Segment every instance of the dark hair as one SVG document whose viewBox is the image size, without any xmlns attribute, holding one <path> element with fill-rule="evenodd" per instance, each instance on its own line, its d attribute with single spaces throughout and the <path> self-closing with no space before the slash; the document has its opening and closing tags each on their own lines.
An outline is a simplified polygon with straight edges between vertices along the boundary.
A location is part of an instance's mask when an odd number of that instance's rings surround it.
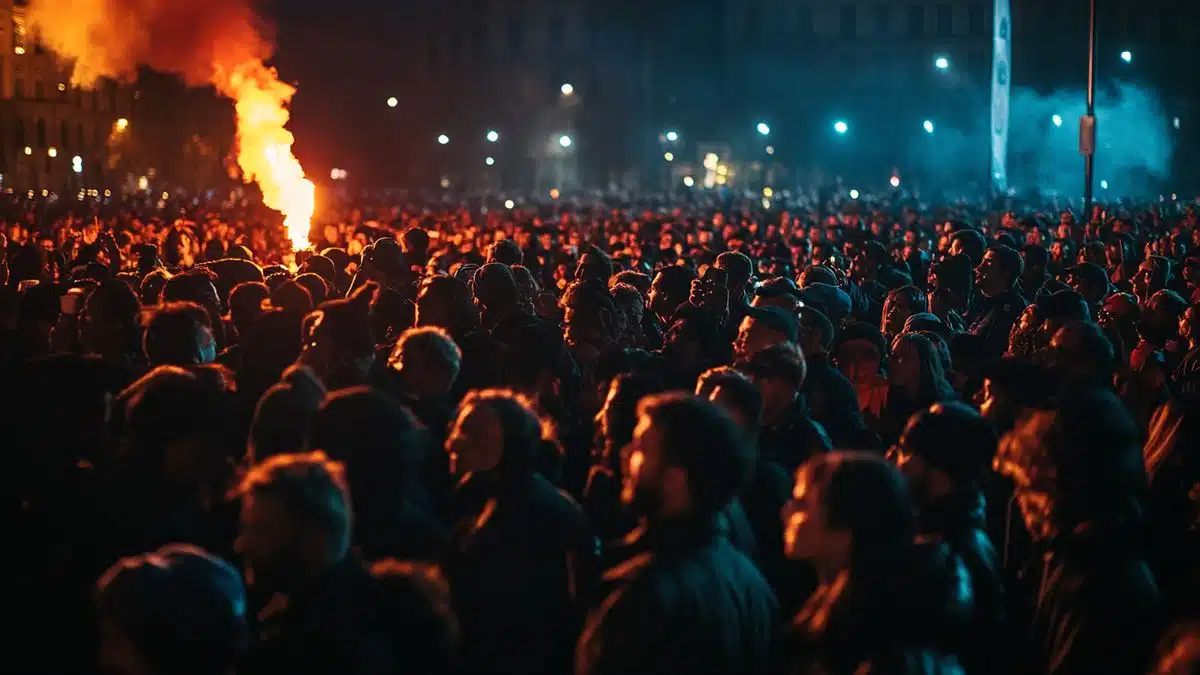
<svg viewBox="0 0 1200 675">
<path fill-rule="evenodd" d="M 487 261 L 489 263 L 500 263 L 508 266 L 519 265 L 523 263 L 523 253 L 520 248 L 514 241 L 508 239 L 504 239 L 494 243 L 489 250 Z"/>
<path fill-rule="evenodd" d="M 713 393 L 719 389 L 726 399 L 720 403 L 731 405 L 736 408 L 745 420 L 748 427 L 747 431 L 752 434 L 756 432 L 762 420 L 763 408 L 763 399 L 761 391 L 745 376 L 738 377 L 724 377 L 717 381 L 712 389 Z"/>
<path fill-rule="evenodd" d="M 244 338 L 254 320 L 264 312 L 263 304 L 270 298 L 270 291 L 264 282 L 243 282 L 234 287 L 231 291 L 229 297 L 229 308 L 231 321 L 240 335 Z"/>
<path fill-rule="evenodd" d="M 312 311 L 314 304 L 313 298 L 307 288 L 293 279 L 288 279 L 272 290 L 270 295 L 271 305 L 289 311 L 305 313 Z"/>
<path fill-rule="evenodd" d="M 1027 266 L 1044 268 L 1049 263 L 1049 253 L 1047 249 L 1040 245 L 1036 244 L 1028 244 L 1021 248 L 1021 253 Z"/>
<path fill-rule="evenodd" d="M 753 459 L 753 449 L 744 431 L 719 406 L 685 393 L 673 392 L 645 398 L 639 405 L 639 416 L 648 417 L 654 427 L 662 433 L 663 464 L 681 467 L 686 471 L 691 495 L 698 516 L 706 517 L 721 511 L 740 491 L 748 475 Z"/>
<path fill-rule="evenodd" d="M 173 365 L 194 365 L 197 347 L 195 335 L 203 327 L 210 327 L 210 316 L 204 308 L 193 302 L 182 301 L 164 304 L 148 310 L 144 315 L 143 352 L 152 365 L 168 364 Z"/>
<path fill-rule="evenodd" d="M 1003 245 L 997 245 L 989 249 L 996 254 L 997 261 L 1001 269 L 1010 275 L 1012 284 L 1015 284 L 1022 274 L 1024 269 L 1024 262 L 1020 254 L 1013 248 Z"/>
<path fill-rule="evenodd" d="M 313 306 L 315 306 L 326 300 L 329 294 L 329 287 L 325 280 L 318 274 L 311 272 L 307 272 L 296 277 L 295 282 L 306 289 L 309 293 Z"/>
<path fill-rule="evenodd" d="M 502 430 L 501 458 L 498 467 L 502 473 L 514 476 L 530 473 L 535 470 L 543 444 L 543 424 L 530 403 L 522 396 L 510 390 L 499 389 L 471 390 L 458 407 L 460 412 L 471 406 L 487 409 L 496 415 Z"/>
<path fill-rule="evenodd" d="M 801 351 L 796 345 L 789 343 L 778 343 L 756 353 L 745 367 L 748 373 L 758 377 L 775 378 L 781 378 L 798 391 L 803 385 L 807 372 L 807 364 Z"/>
</svg>

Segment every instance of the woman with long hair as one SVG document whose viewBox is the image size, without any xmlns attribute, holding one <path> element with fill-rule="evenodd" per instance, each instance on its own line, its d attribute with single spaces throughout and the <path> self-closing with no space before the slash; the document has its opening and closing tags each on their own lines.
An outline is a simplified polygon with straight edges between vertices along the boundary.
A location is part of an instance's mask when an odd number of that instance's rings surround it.
<svg viewBox="0 0 1200 675">
<path fill-rule="evenodd" d="M 907 333 L 895 337 L 888 363 L 888 394 L 886 407 L 881 424 L 880 434 L 888 444 L 895 440 L 911 415 L 936 403 L 957 399 L 955 391 L 948 379 L 941 356 L 933 342 L 927 337 L 918 333 Z"/>
</svg>

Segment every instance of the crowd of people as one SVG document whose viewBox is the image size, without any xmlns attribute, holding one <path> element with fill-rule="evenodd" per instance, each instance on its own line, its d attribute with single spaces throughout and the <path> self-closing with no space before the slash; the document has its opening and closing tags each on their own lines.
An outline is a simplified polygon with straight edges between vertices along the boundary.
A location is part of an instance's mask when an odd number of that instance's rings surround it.
<svg viewBox="0 0 1200 675">
<path fill-rule="evenodd" d="M 5 452 L 3 517 L 11 536 L 3 594 L 15 616 L 0 672 L 144 675 L 374 674 L 549 675 L 759 674 L 1078 675 L 1198 672 L 1200 653 L 1200 229 L 1194 207 L 1129 207 L 1093 213 L 897 208 L 822 214 L 734 200 L 708 205 L 548 204 L 493 210 L 438 204 L 346 208 L 312 228 L 312 248 L 290 255 L 285 231 L 234 209 L 195 209 L 179 218 L 131 208 L 95 216 L 11 212 L 0 245 L 0 424 Z"/>
</svg>

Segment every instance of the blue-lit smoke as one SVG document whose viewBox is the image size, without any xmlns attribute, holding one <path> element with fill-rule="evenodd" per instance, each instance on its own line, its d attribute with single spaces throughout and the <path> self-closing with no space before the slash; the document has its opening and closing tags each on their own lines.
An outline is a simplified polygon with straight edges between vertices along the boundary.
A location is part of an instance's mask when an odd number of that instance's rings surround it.
<svg viewBox="0 0 1200 675">
<path fill-rule="evenodd" d="M 1096 104 L 1098 127 L 1095 182 L 1096 198 L 1153 197 L 1163 191 L 1170 179 L 1175 134 L 1171 117 L 1164 111 L 1156 92 L 1124 82 L 1098 92 Z M 1064 90 L 1046 94 L 1023 88 L 1014 88 L 1010 103 L 1011 112 L 1008 153 L 1009 185 L 1024 193 L 1060 194 L 1074 199 L 1082 196 L 1084 159 L 1079 152 L 1079 120 L 1086 108 L 1084 91 Z M 929 140 L 914 134 L 908 156 L 919 163 L 916 168 L 932 182 L 957 192 L 964 177 L 979 177 L 984 170 L 991 139 L 986 118 L 965 129 L 940 124 L 936 130 L 936 152 L 923 154 L 919 149 L 928 147 Z M 1061 127 L 1054 124 L 1055 114 L 1061 117 Z M 1101 181 L 1107 181 L 1108 189 L 1102 190 Z"/>
</svg>

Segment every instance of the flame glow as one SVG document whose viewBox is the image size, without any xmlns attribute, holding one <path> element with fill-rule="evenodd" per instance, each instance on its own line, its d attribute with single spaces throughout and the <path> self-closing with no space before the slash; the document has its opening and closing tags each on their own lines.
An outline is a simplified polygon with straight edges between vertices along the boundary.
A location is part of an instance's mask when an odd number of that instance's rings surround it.
<svg viewBox="0 0 1200 675">
<path fill-rule="evenodd" d="M 39 40 L 73 63 L 72 84 L 87 88 L 104 76 L 131 82 L 139 66 L 179 75 L 190 86 L 210 85 L 235 103 L 237 127 L 237 160 L 245 181 L 258 183 L 265 205 L 283 213 L 288 236 L 296 250 L 309 247 L 308 235 L 315 206 L 315 190 L 292 151 L 294 136 L 285 128 L 290 116 L 288 106 L 296 89 L 280 80 L 275 70 L 266 64 L 272 47 L 261 31 L 261 24 L 246 0 L 32 0 L 26 14 Z"/>
</svg>

